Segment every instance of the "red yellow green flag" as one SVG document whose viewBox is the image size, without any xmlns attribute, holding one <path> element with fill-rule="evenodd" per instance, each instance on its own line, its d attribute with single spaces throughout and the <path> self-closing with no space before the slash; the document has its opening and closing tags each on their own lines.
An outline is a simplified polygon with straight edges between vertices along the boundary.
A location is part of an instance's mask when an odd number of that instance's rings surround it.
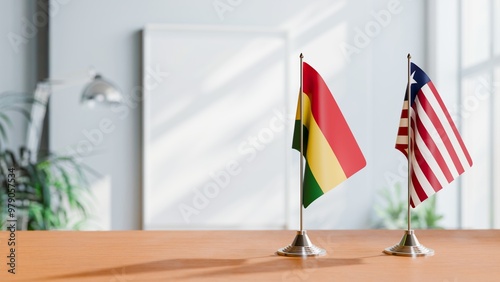
<svg viewBox="0 0 500 282">
<path fill-rule="evenodd" d="M 304 62 L 303 67 L 303 122 L 301 122 L 300 111 L 300 94 L 297 110 L 292 147 L 300 152 L 300 126 L 303 125 L 304 152 L 302 153 L 306 161 L 303 184 L 303 204 L 306 208 L 315 200 L 366 166 L 366 161 L 344 117 L 326 84 L 320 75 L 311 66 Z"/>
</svg>

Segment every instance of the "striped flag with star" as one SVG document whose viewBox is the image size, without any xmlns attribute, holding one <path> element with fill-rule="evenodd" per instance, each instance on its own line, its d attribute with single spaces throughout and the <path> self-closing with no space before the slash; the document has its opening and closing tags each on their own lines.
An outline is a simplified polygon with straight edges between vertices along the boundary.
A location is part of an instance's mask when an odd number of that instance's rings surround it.
<svg viewBox="0 0 500 282">
<path fill-rule="evenodd" d="M 297 110 L 292 147 L 300 152 L 301 148 L 300 140 L 301 126 L 303 127 L 304 157 L 306 161 L 303 184 L 303 204 L 306 208 L 315 200 L 366 166 L 365 159 L 344 117 L 325 82 L 316 70 L 303 61 L 303 121 L 300 115 L 300 94 Z"/>
<path fill-rule="evenodd" d="M 472 166 L 472 160 L 462 139 L 453 121 L 433 83 L 425 73 L 415 64 L 411 63 L 410 71 L 411 75 L 411 93 L 410 104 L 408 98 L 408 93 L 406 93 L 402 111 L 396 144 L 396 148 L 408 158 L 408 134 L 410 134 L 410 164 L 411 168 L 410 191 L 410 205 L 415 207 L 458 177 L 468 168 Z M 411 123 L 408 127 L 408 108 L 411 104 Z"/>
</svg>

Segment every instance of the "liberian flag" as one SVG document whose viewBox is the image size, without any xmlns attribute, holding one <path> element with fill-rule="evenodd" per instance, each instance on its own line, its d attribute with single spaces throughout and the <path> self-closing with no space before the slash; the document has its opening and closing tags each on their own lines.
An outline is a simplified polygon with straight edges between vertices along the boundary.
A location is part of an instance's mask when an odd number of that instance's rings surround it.
<svg viewBox="0 0 500 282">
<path fill-rule="evenodd" d="M 410 148 L 411 153 L 410 164 L 411 168 L 410 201 L 411 206 L 415 207 L 458 177 L 468 168 L 472 166 L 472 160 L 456 127 L 440 96 L 429 77 L 416 65 L 411 62 L 411 105 Z M 408 157 L 408 93 L 406 93 L 402 111 L 396 144 L 396 148 Z"/>
<path fill-rule="evenodd" d="M 303 123 L 300 114 L 300 94 L 295 124 L 292 148 L 300 151 L 300 128 L 303 124 L 304 151 L 302 155 L 306 158 L 306 165 L 304 173 L 303 194 L 303 205 L 307 208 L 313 201 L 345 180 L 364 167 L 367 163 L 348 125 L 330 91 L 321 76 L 310 66 L 303 62 Z"/>
</svg>

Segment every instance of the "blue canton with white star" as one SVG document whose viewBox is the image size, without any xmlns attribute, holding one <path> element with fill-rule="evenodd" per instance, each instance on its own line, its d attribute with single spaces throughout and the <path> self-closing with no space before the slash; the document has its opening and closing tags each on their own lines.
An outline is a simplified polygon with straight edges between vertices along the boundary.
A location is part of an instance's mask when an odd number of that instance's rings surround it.
<svg viewBox="0 0 500 282">
<path fill-rule="evenodd" d="M 412 105 L 414 101 L 419 90 L 426 84 L 430 81 L 429 77 L 425 74 L 425 72 L 420 69 L 416 64 L 412 63 L 411 64 L 411 69 L 410 67 L 411 73 L 410 77 L 411 89 L 411 94 L 412 98 L 411 101 L 411 105 Z M 405 95 L 405 100 L 407 100 L 408 94 L 407 92 Z"/>
</svg>

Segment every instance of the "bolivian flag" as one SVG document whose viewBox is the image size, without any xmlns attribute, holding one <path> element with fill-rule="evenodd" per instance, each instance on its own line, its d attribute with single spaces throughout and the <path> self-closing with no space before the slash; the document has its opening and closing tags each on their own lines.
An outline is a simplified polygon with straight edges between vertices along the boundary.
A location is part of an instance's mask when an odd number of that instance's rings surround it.
<svg viewBox="0 0 500 282">
<path fill-rule="evenodd" d="M 366 165 L 366 161 L 348 125 L 330 91 L 321 76 L 310 66 L 304 62 L 303 67 L 303 122 L 301 122 L 300 111 L 300 94 L 297 110 L 292 147 L 300 152 L 300 126 L 303 125 L 304 150 L 303 154 L 306 160 L 303 189 L 303 205 L 307 208 L 313 201 L 345 180 L 361 169 Z"/>
</svg>

